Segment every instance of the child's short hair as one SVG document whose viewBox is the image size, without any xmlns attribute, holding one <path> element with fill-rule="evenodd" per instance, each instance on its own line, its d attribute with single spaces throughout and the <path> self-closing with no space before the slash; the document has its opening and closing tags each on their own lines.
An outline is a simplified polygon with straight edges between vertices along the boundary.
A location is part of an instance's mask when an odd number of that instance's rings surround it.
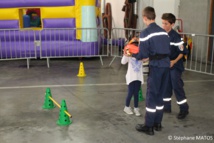
<svg viewBox="0 0 214 143">
<path fill-rule="evenodd" d="M 170 13 L 164 13 L 162 16 L 163 21 L 164 20 L 166 20 L 171 24 L 172 24 L 176 22 L 176 18 L 174 14 Z"/>
<path fill-rule="evenodd" d="M 143 12 L 143 16 L 147 17 L 149 20 L 155 20 L 156 16 L 155 11 L 153 7 L 147 6 L 149 7 L 144 8 Z"/>
</svg>

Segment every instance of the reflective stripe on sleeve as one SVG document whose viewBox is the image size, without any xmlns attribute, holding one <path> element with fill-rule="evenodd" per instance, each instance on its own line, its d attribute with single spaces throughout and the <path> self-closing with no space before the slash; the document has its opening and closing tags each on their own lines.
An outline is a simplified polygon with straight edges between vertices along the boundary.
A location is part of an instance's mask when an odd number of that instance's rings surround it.
<svg viewBox="0 0 214 143">
<path fill-rule="evenodd" d="M 185 42 L 182 41 L 178 43 L 170 42 L 170 45 L 178 46 L 183 44 Z"/>
<path fill-rule="evenodd" d="M 151 38 L 152 37 L 162 35 L 169 35 L 165 32 L 156 32 L 158 33 L 153 33 L 147 36 L 148 37 L 140 38 L 140 41 L 145 41 Z"/>
</svg>

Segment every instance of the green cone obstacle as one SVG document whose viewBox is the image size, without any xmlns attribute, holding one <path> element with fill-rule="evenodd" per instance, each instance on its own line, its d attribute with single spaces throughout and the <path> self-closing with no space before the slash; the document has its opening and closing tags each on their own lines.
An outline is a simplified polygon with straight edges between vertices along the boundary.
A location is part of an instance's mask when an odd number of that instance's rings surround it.
<svg viewBox="0 0 214 143">
<path fill-rule="evenodd" d="M 71 124 L 72 122 L 69 117 L 65 112 L 66 110 L 67 112 L 67 108 L 65 100 L 62 100 L 61 102 L 61 106 L 59 116 L 59 120 L 58 118 L 57 124 L 61 126 L 66 126 Z"/>
<path fill-rule="evenodd" d="M 141 87 L 138 94 L 138 99 L 139 103 L 140 101 L 144 101 L 145 99 L 143 97 L 142 87 Z M 133 95 L 132 100 L 134 100 L 134 96 Z"/>
<path fill-rule="evenodd" d="M 144 101 L 145 99 L 143 97 L 142 86 L 139 91 L 138 98 L 139 96 L 139 101 Z"/>
<path fill-rule="evenodd" d="M 52 100 L 51 101 L 49 97 L 52 97 L 50 88 L 46 88 L 45 98 L 44 103 L 42 108 L 45 109 L 51 109 L 55 108 L 55 106 Z"/>
</svg>

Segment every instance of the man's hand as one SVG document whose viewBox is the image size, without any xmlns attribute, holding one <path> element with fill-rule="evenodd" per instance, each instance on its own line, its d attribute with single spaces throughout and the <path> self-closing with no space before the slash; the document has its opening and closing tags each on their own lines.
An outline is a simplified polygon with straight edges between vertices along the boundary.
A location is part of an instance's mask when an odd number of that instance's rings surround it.
<svg viewBox="0 0 214 143">
<path fill-rule="evenodd" d="M 146 58 L 142 59 L 143 62 L 145 62 L 149 61 L 149 58 Z"/>
</svg>

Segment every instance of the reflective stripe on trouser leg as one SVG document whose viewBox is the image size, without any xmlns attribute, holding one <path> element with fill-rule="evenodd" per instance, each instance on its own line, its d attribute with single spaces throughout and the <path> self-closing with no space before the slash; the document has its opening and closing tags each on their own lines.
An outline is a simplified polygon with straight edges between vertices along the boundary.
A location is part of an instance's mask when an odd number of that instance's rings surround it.
<svg viewBox="0 0 214 143">
<path fill-rule="evenodd" d="M 156 106 L 156 115 L 154 123 L 161 123 L 163 116 L 163 110 L 164 106 Z"/>
<path fill-rule="evenodd" d="M 165 97 L 163 98 L 164 104 L 164 109 L 169 110 L 171 110 L 171 97 L 173 93 L 172 90 L 172 82 L 170 77 L 170 73 L 169 73 L 168 78 L 167 90 L 166 88 L 165 93 L 163 96 Z M 170 70 L 168 71 L 170 72 Z"/>
<path fill-rule="evenodd" d="M 161 122 L 162 120 L 162 118 L 163 112 L 160 112 L 160 114 L 157 114 L 157 110 L 156 108 L 158 105 L 158 110 L 159 108 L 163 108 L 163 93 L 161 94 L 158 93 L 162 92 L 166 90 L 166 85 L 163 86 L 163 78 L 165 81 L 165 76 L 167 72 L 168 75 L 168 68 L 164 68 L 150 67 L 150 71 L 149 76 L 147 80 L 147 88 L 146 103 L 146 107 L 145 124 L 146 126 L 151 127 L 153 126 L 155 121 Z M 161 88 L 161 92 L 160 90 Z"/>
<path fill-rule="evenodd" d="M 167 110 L 171 110 L 171 98 L 163 98 L 164 105 L 164 109 Z"/>
<path fill-rule="evenodd" d="M 156 109 L 153 109 L 146 107 L 145 121 L 145 125 L 149 127 L 153 127 L 154 123 L 154 121 L 156 114 Z"/>
<path fill-rule="evenodd" d="M 167 102 L 171 101 L 171 98 L 163 98 L 164 103 L 165 102 Z"/>
<path fill-rule="evenodd" d="M 177 70 L 174 69 L 170 71 L 171 78 L 172 84 L 173 89 L 177 100 L 178 105 L 179 103 L 180 109 L 180 110 L 184 110 L 185 111 L 189 109 L 187 108 L 189 108 L 187 103 L 186 100 L 185 92 L 183 86 L 184 84 L 182 78 L 181 79 L 182 72 L 181 72 Z"/>
<path fill-rule="evenodd" d="M 156 110 L 163 110 L 164 106 L 156 106 Z"/>
<path fill-rule="evenodd" d="M 165 69 L 167 70 L 163 73 L 163 79 L 164 79 L 161 84 L 160 90 L 159 94 L 160 93 L 162 94 L 159 96 L 160 97 L 156 99 L 156 110 L 157 108 L 156 112 L 156 116 L 154 122 L 156 123 L 160 123 L 162 122 L 163 114 L 163 110 L 165 107 L 164 108 L 165 104 L 164 104 L 165 102 L 163 100 L 164 95 L 168 92 L 169 76 L 169 69 Z M 168 106 L 169 109 L 171 109 L 171 102 L 169 102 L 170 104 Z"/>
<path fill-rule="evenodd" d="M 185 99 L 181 101 L 177 101 L 177 104 L 180 105 L 185 104 L 187 101 L 187 99 Z"/>
<path fill-rule="evenodd" d="M 178 106 L 179 104 L 180 110 L 181 111 L 188 111 L 189 110 L 189 106 L 187 102 L 187 99 L 185 99 L 179 102 L 177 101 Z"/>
</svg>

